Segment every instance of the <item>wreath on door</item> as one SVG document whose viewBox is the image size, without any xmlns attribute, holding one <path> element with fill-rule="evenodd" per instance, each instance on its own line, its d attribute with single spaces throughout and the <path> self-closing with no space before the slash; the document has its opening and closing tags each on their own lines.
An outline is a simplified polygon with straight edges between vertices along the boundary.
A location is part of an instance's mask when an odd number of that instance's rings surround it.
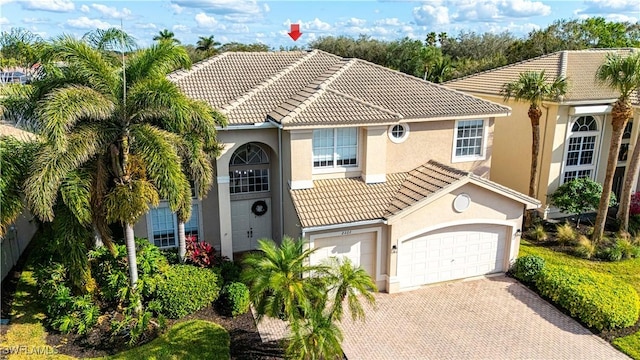
<svg viewBox="0 0 640 360">
<path fill-rule="evenodd" d="M 256 215 L 256 216 L 260 216 L 264 215 L 267 211 L 268 207 L 265 201 L 263 200 L 259 200 L 254 202 L 251 208 L 252 213 Z"/>
</svg>

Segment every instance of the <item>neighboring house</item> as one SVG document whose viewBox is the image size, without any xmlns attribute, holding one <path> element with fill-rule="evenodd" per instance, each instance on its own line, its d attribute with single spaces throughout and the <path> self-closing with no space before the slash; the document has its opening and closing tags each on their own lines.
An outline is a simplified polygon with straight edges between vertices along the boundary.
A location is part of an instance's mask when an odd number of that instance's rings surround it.
<svg viewBox="0 0 640 360">
<path fill-rule="evenodd" d="M 565 76 L 568 80 L 568 93 L 561 99 L 544 103 L 540 125 L 541 133 L 539 165 L 538 198 L 545 207 L 551 194 L 563 183 L 579 177 L 588 177 L 602 183 L 604 180 L 611 137 L 611 109 L 619 94 L 606 86 L 598 83 L 595 78 L 597 69 L 605 60 L 608 53 L 616 52 L 624 56 L 640 49 L 594 49 L 577 51 L 562 51 L 446 82 L 446 86 L 509 106 L 514 110 L 508 119 L 496 123 L 493 142 L 493 156 L 491 172 L 491 180 L 522 192 L 528 192 L 531 158 L 531 126 L 527 113 L 529 104 L 512 100 L 505 102 L 500 94 L 503 84 L 517 79 L 521 72 L 544 70 L 551 80 L 557 76 Z M 620 195 L 628 160 L 638 137 L 638 126 L 632 126 L 640 123 L 640 94 L 633 94 L 632 101 L 634 116 L 625 130 L 612 189 L 616 195 Z M 562 215 L 557 209 L 551 207 L 547 209 L 550 217 Z"/>
<path fill-rule="evenodd" d="M 510 108 L 357 59 L 345 59 L 320 51 L 303 52 L 225 53 L 197 64 L 189 71 L 178 71 L 168 76 L 189 96 L 203 100 L 227 115 L 230 125 L 219 130 L 218 139 L 225 147 L 216 163 L 217 181 L 206 199 L 194 199 L 192 218 L 186 225 L 187 232 L 209 242 L 227 256 L 256 249 L 258 239 L 267 238 L 278 240 L 284 235 L 306 238 L 310 247 L 318 249 L 310 260 L 315 264 L 330 256 L 346 256 L 368 271 L 381 290 L 393 292 L 426 284 L 505 271 L 517 255 L 523 209 L 539 207 L 539 202 L 488 180 L 490 172 L 495 118 L 509 116 Z M 176 246 L 177 219 L 163 203 L 135 226 L 135 232 L 162 247 Z"/>
<path fill-rule="evenodd" d="M 0 238 L 0 253 L 1 277 L 3 280 L 17 262 L 19 258 L 31 240 L 37 229 L 37 226 L 28 210 L 25 210 L 9 228 L 5 236 Z M 34 134 L 17 128 L 10 124 L 0 121 L 0 136 L 11 136 L 22 141 L 32 141 L 37 138 Z M 0 173 L 2 165 L 0 163 Z"/>
</svg>

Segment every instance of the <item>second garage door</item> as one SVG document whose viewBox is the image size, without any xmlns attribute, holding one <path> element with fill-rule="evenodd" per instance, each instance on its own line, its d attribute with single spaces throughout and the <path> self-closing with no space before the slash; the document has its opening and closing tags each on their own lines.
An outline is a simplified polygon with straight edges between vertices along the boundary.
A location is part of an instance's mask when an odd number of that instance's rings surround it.
<svg viewBox="0 0 640 360">
<path fill-rule="evenodd" d="M 311 264 L 319 264 L 325 259 L 333 256 L 338 257 L 347 257 L 357 266 L 359 266 L 366 270 L 373 280 L 376 281 L 376 232 L 367 232 L 358 234 L 336 237 L 314 239 L 313 246 L 316 250 L 310 257 Z"/>
<path fill-rule="evenodd" d="M 425 234 L 402 242 L 398 254 L 398 276 L 401 287 L 410 287 L 504 271 L 506 227 L 495 225 L 466 225 L 446 228 Z"/>
</svg>

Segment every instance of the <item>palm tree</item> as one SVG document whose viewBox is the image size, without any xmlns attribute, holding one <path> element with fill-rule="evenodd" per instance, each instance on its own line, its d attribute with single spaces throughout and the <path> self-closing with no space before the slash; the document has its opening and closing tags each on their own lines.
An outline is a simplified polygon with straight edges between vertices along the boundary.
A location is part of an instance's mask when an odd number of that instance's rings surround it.
<svg viewBox="0 0 640 360">
<path fill-rule="evenodd" d="M 335 359 L 343 359 L 343 353 L 341 345 L 343 338 L 343 333 L 334 321 L 331 314 L 325 314 L 323 307 L 316 307 L 306 314 L 305 319 L 295 321 L 292 327 L 292 335 L 289 340 L 288 345 L 286 350 L 287 358 L 292 359 L 306 360 Z"/>
<path fill-rule="evenodd" d="M 565 77 L 557 77 L 551 81 L 543 72 L 528 71 L 520 74 L 518 79 L 512 82 L 504 84 L 501 91 L 505 101 L 512 98 L 517 101 L 524 101 L 529 103 L 528 116 L 532 126 L 532 141 L 531 164 L 530 178 L 528 195 L 535 198 L 537 197 L 538 164 L 538 160 L 540 144 L 540 120 L 542 113 L 541 107 L 543 101 L 550 100 L 557 100 L 567 92 L 567 82 Z"/>
<path fill-rule="evenodd" d="M 197 45 L 196 50 L 204 52 L 209 56 L 216 54 L 218 52 L 218 48 L 216 48 L 222 44 L 216 41 L 215 40 L 213 35 L 210 36 L 206 37 L 199 37 L 199 39 L 196 44 Z"/>
<path fill-rule="evenodd" d="M 598 69 L 596 73 L 596 79 L 600 82 L 619 92 L 620 96 L 614 104 L 611 115 L 612 133 L 604 184 L 592 237 L 594 241 L 599 241 L 603 235 L 606 221 L 614 174 L 623 133 L 627 123 L 633 114 L 630 99 L 631 93 L 636 89 L 640 88 L 640 54 L 631 55 L 627 57 L 623 57 L 618 54 L 608 54 L 605 61 Z M 638 146 L 636 146 L 625 178 L 618 217 L 624 230 L 628 229 L 630 198 L 633 178 L 637 171 L 640 154 L 636 154 Z"/>
<path fill-rule="evenodd" d="M 365 314 L 358 296 L 362 296 L 370 305 L 375 305 L 375 299 L 371 291 L 377 291 L 377 287 L 369 275 L 363 268 L 354 266 L 350 259 L 333 257 L 329 259 L 327 264 L 326 279 L 329 289 L 328 293 L 333 296 L 330 313 L 331 318 L 341 322 L 343 311 L 343 305 L 345 298 L 353 320 L 360 319 L 364 320 Z"/>
<path fill-rule="evenodd" d="M 90 184 L 89 192 L 70 192 L 65 202 L 86 206 L 68 206 L 81 224 L 115 222 L 123 224 L 127 247 L 131 287 L 135 290 L 137 279 L 136 254 L 133 233 L 133 224 L 162 198 L 167 200 L 172 211 L 187 209 L 191 195 L 189 183 L 182 167 L 182 155 L 190 150 L 183 135 L 192 132 L 202 135 L 203 149 L 215 148 L 215 119 L 219 118 L 208 105 L 187 98 L 166 76 L 169 71 L 191 65 L 184 49 L 170 42 L 162 42 L 132 54 L 123 69 L 109 54 L 95 49 L 83 41 L 63 36 L 53 42 L 54 54 L 67 65 L 35 85 L 41 93 L 35 114 L 42 135 L 46 142 L 37 153 L 25 187 L 26 198 L 33 213 L 44 221 L 53 221 L 54 207 L 63 183 L 74 174 Z M 81 209 L 90 208 L 89 215 Z M 106 226 L 98 226 L 102 231 Z"/>
<path fill-rule="evenodd" d="M 261 252 L 249 254 L 243 261 L 245 268 L 242 274 L 242 280 L 249 285 L 251 299 L 256 308 L 258 322 L 266 315 L 273 317 L 284 315 L 290 324 L 300 318 L 303 312 L 310 308 L 311 298 L 321 297 L 320 291 L 312 282 L 302 276 L 306 274 L 318 273 L 325 269 L 321 266 L 307 265 L 308 258 L 314 251 L 310 249 L 304 249 L 304 241 L 290 238 L 285 236 L 279 248 L 272 240 L 262 239 L 258 241 L 258 248 Z"/>
<path fill-rule="evenodd" d="M 172 43 L 179 44 L 180 42 L 179 40 L 175 38 L 175 34 L 171 31 L 167 29 L 162 29 L 164 30 L 159 31 L 158 35 L 154 36 L 153 40 L 156 41 L 160 42 L 167 41 Z"/>
<path fill-rule="evenodd" d="M 107 29 L 98 29 L 85 33 L 81 38 L 95 49 L 103 51 L 109 51 L 128 52 L 133 50 L 137 47 L 135 39 L 132 36 L 120 29 L 116 28 L 111 28 Z"/>
</svg>

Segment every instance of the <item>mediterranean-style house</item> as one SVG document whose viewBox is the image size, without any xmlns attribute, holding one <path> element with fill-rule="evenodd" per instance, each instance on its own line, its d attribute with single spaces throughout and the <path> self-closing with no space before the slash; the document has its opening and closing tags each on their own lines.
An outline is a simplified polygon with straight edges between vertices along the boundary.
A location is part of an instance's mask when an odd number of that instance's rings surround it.
<svg viewBox="0 0 640 360">
<path fill-rule="evenodd" d="M 307 240 L 309 247 L 317 249 L 309 261 L 316 263 L 330 256 L 346 256 L 368 271 L 381 291 L 394 292 L 426 284 L 505 271 L 517 255 L 523 211 L 540 206 L 538 201 L 489 180 L 491 174 L 493 133 L 497 122 L 510 114 L 510 108 L 357 59 L 346 59 L 315 50 L 308 52 L 225 53 L 196 64 L 188 71 L 181 70 L 168 75 L 188 96 L 205 101 L 228 116 L 228 126 L 219 129 L 218 139 L 225 147 L 215 164 L 218 179 L 206 198 L 193 200 L 192 218 L 186 225 L 187 232 L 211 244 L 227 257 L 256 248 L 258 239 L 267 238 L 278 240 L 284 235 Z M 161 204 L 135 225 L 135 233 L 162 247 L 177 246 L 177 218 L 165 204 Z"/>
<path fill-rule="evenodd" d="M 504 121 L 496 122 L 493 141 L 493 155 L 490 179 L 510 188 L 524 192 L 528 191 L 531 159 L 531 126 L 527 113 L 529 104 L 512 100 L 504 101 L 500 91 L 504 83 L 516 81 L 520 73 L 527 71 L 543 71 L 551 79 L 560 76 L 566 77 L 568 82 L 568 93 L 559 100 L 543 102 L 543 113 L 540 123 L 541 134 L 539 164 L 538 198 L 550 217 L 563 215 L 558 210 L 548 205 L 548 196 L 564 183 L 574 178 L 587 177 L 602 183 L 604 180 L 611 137 L 611 107 L 620 94 L 596 81 L 596 71 L 610 53 L 617 53 L 625 56 L 640 50 L 632 48 L 616 49 L 597 49 L 557 52 L 447 82 L 446 86 L 492 101 L 501 103 L 512 108 L 512 114 Z M 619 197 L 629 157 L 638 137 L 638 126 L 632 126 L 640 123 L 640 94 L 634 94 L 632 101 L 634 114 L 625 131 L 614 178 L 613 191 Z"/>
</svg>

